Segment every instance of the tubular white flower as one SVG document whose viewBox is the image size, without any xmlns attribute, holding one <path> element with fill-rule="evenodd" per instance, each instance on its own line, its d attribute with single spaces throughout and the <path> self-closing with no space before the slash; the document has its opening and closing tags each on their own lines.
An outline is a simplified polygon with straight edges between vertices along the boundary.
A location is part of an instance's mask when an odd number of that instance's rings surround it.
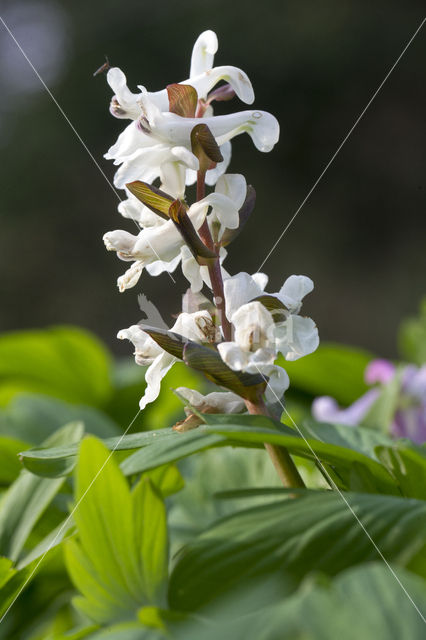
<svg viewBox="0 0 426 640">
<path fill-rule="evenodd" d="M 211 30 L 206 30 L 198 37 L 194 45 L 191 58 L 190 79 L 213 68 L 214 56 L 218 49 L 218 41 L 216 33 Z"/>
<path fill-rule="evenodd" d="M 133 325 L 127 329 L 121 330 L 118 334 L 117 338 L 130 340 L 135 345 L 135 362 L 140 365 L 150 365 L 145 374 L 146 387 L 144 395 L 140 401 L 140 409 L 142 410 L 159 396 L 161 385 L 161 381 L 178 359 L 164 351 L 139 325 Z M 206 311 L 198 311 L 194 313 L 181 313 L 170 330 L 188 339 L 197 342 L 205 342 L 210 340 L 212 331 L 214 327 L 210 314 Z"/>
<path fill-rule="evenodd" d="M 178 84 L 189 84 L 195 88 L 199 99 L 206 99 L 207 95 L 218 82 L 224 81 L 230 84 L 239 98 L 247 104 L 252 104 L 254 100 L 254 92 L 250 81 L 245 72 L 238 68 L 231 66 L 222 66 L 213 68 L 214 55 L 218 47 L 217 35 L 211 30 L 202 33 L 194 44 L 191 59 L 190 77 Z M 118 118 L 137 119 L 140 114 L 139 100 L 142 95 L 147 93 L 151 101 L 162 111 L 169 111 L 169 102 L 167 89 L 155 92 L 146 92 L 145 88 L 139 85 L 140 93 L 132 93 L 128 88 L 125 74 L 118 67 L 112 67 L 107 74 L 107 81 L 114 93 L 110 106 L 111 114 Z"/>
<path fill-rule="evenodd" d="M 107 250 L 116 252 L 120 259 L 126 261 L 135 261 L 134 265 L 118 280 L 119 291 L 135 286 L 142 272 L 143 268 L 154 263 L 150 270 L 152 275 L 157 275 L 162 272 L 174 270 L 181 260 L 181 249 L 184 244 L 184 240 L 172 221 L 169 220 L 160 225 L 144 229 L 136 236 L 122 230 L 117 230 L 106 233 L 103 238 Z M 188 215 L 196 231 L 204 221 L 208 208 L 208 203 L 195 203 L 188 211 Z"/>
<path fill-rule="evenodd" d="M 195 390 L 184 387 L 180 387 L 175 390 L 188 401 L 190 405 L 201 412 L 216 413 L 241 413 L 245 408 L 244 400 L 236 394 L 231 392 L 214 392 L 204 395 Z M 187 415 L 191 413 L 190 408 L 185 408 Z"/>
</svg>

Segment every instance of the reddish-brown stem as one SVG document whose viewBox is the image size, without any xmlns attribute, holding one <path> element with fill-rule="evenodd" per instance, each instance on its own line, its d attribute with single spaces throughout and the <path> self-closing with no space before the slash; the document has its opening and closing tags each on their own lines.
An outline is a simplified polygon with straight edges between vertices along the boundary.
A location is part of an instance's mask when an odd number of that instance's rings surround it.
<svg viewBox="0 0 426 640">
<path fill-rule="evenodd" d="M 269 455 L 281 481 L 285 487 L 294 488 L 304 488 L 305 485 L 301 477 L 293 460 L 285 447 L 264 442 L 264 446 Z M 256 403 L 246 400 L 245 401 L 246 406 L 250 414 L 270 416 L 269 412 L 261 396 Z"/>
<path fill-rule="evenodd" d="M 199 235 L 206 246 L 210 249 L 215 251 L 217 255 L 213 265 L 208 267 L 215 304 L 218 310 L 224 337 L 227 341 L 232 340 L 232 328 L 230 323 L 226 316 L 226 310 L 222 276 L 219 255 L 219 247 L 214 244 L 206 217 L 199 230 Z M 197 171 L 197 202 L 205 197 L 205 172 Z"/>
</svg>

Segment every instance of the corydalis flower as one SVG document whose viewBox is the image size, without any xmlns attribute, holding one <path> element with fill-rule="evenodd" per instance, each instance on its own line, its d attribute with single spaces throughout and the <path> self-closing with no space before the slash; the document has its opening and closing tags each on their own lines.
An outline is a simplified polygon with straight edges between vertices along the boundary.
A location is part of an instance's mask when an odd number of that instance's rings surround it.
<svg viewBox="0 0 426 640">
<path fill-rule="evenodd" d="M 405 366 L 399 370 L 389 361 L 382 359 L 377 359 L 370 362 L 365 371 L 364 377 L 367 384 L 377 384 L 381 385 L 369 390 L 351 405 L 344 409 L 340 408 L 335 399 L 327 396 L 320 397 L 315 399 L 312 406 L 312 414 L 317 420 L 354 426 L 361 426 L 376 402 L 380 399 L 381 391 L 388 385 L 397 383 L 396 391 L 398 395 L 396 402 L 396 408 L 393 414 L 389 429 L 391 435 L 398 438 L 409 438 L 419 444 L 426 442 L 426 364 L 419 368 L 413 365 Z"/>
<path fill-rule="evenodd" d="M 118 339 L 128 339 L 134 344 L 135 350 L 134 354 L 136 363 L 142 366 L 149 365 L 145 375 L 146 387 L 145 392 L 140 401 L 140 410 L 144 409 L 146 405 L 154 401 L 160 393 L 161 381 L 178 359 L 165 351 L 146 333 L 141 325 L 134 325 L 126 329 L 121 330 L 118 334 Z M 199 311 L 194 313 L 181 313 L 171 329 L 175 333 L 192 341 L 203 343 L 212 341 L 215 337 L 215 328 L 210 314 L 206 311 Z"/>
<path fill-rule="evenodd" d="M 315 351 L 319 343 L 318 332 L 312 320 L 298 315 L 303 297 L 313 289 L 313 282 L 304 276 L 290 276 L 278 293 L 265 295 L 264 289 L 267 283 L 267 276 L 259 273 L 252 276 L 246 273 L 241 273 L 225 280 L 224 287 L 227 315 L 234 328 L 234 341 L 223 342 L 217 346 L 223 360 L 231 369 L 251 373 L 261 373 L 270 378 L 269 385 L 279 399 L 289 384 L 287 375 L 282 368 L 273 364 L 280 351 L 287 360 L 294 360 Z"/>
<path fill-rule="evenodd" d="M 149 92 L 140 85 L 140 93 L 134 94 L 128 89 L 125 76 L 119 68 L 110 69 L 106 78 L 115 93 L 109 110 L 117 117 L 134 120 L 123 132 L 105 156 L 121 166 L 116 174 L 114 182 L 118 188 L 124 188 L 125 184 L 136 179 L 151 182 L 159 176 L 163 185 L 167 180 L 167 174 L 174 173 L 179 182 L 179 190 L 183 193 L 185 184 L 192 184 L 195 180 L 199 162 L 191 152 L 190 133 L 195 125 L 204 122 L 211 130 L 221 148 L 223 159 L 216 167 L 207 171 L 206 178 L 207 184 L 213 185 L 226 170 L 231 156 L 230 139 L 245 131 L 250 134 L 257 148 L 263 151 L 270 151 L 279 138 L 279 124 L 272 115 L 262 111 L 249 111 L 216 117 L 212 116 L 211 99 L 229 97 L 230 92 L 222 88 L 212 93 L 210 99 L 208 94 L 219 81 L 226 81 L 231 89 L 244 103 L 251 104 L 254 100 L 254 93 L 247 75 L 240 69 L 231 66 L 213 67 L 213 60 L 217 47 L 217 36 L 211 31 L 206 31 L 197 39 L 192 53 L 190 77 L 178 84 L 189 85 L 195 89 L 203 118 L 184 117 L 170 112 L 169 94 L 167 89 L 156 92 Z"/>
<path fill-rule="evenodd" d="M 163 271 L 173 271 L 182 259 L 184 274 L 189 280 L 194 291 L 199 291 L 202 287 L 203 281 L 210 285 L 207 269 L 199 265 L 186 245 L 182 236 L 177 229 L 172 220 L 164 220 L 152 213 L 161 223 L 145 228 L 137 236 L 122 230 L 107 232 L 104 236 L 104 242 L 108 250 L 115 251 L 120 259 L 126 261 L 134 261 L 134 263 L 118 281 L 119 291 L 135 286 L 144 268 L 148 269 L 151 275 L 157 275 Z M 244 201 L 247 190 L 247 186 L 243 176 L 237 174 L 223 176 L 218 182 L 215 192 L 210 194 L 190 207 L 187 214 L 195 230 L 198 230 L 205 219 L 211 207 L 213 220 L 223 228 L 236 229 L 239 224 L 239 209 Z M 222 257 L 226 255 L 225 249 Z"/>
</svg>

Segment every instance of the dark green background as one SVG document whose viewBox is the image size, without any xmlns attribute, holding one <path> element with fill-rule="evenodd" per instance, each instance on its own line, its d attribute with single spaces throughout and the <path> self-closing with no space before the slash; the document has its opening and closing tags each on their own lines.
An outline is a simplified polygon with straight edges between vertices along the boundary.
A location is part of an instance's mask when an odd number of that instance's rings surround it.
<svg viewBox="0 0 426 640">
<path fill-rule="evenodd" d="M 256 210 L 225 264 L 230 272 L 256 270 L 423 18 L 424 2 L 288 1 L 243 2 L 239 0 L 158 2 L 128 1 L 12 1 L 2 3 L 4 17 L 105 173 L 111 178 L 115 168 L 101 157 L 127 122 L 113 119 L 107 110 L 111 94 L 104 77 L 91 76 L 107 53 L 112 63 L 124 69 L 132 89 L 140 83 L 152 91 L 187 77 L 192 43 L 202 30 L 212 27 L 220 37 L 216 63 L 241 66 L 252 80 L 256 94 L 256 107 L 274 112 L 282 128 L 280 143 L 271 154 L 258 153 L 246 135 L 234 140 L 231 171 L 244 173 L 259 193 Z M 350 342 L 391 357 L 395 352 L 395 335 L 401 317 L 414 312 L 425 289 L 425 166 L 426 150 L 425 26 L 265 266 L 275 290 L 291 273 L 311 275 L 317 285 L 304 310 L 317 321 L 322 339 Z M 1 298 L 0 330 L 73 322 L 89 328 L 108 341 L 117 352 L 128 353 L 128 347 L 115 340 L 116 331 L 141 319 L 135 294 L 143 290 L 159 307 L 168 321 L 178 310 L 185 282 L 180 276 L 175 287 L 166 274 L 154 279 L 145 274 L 138 287 L 120 295 L 114 282 L 127 266 L 103 249 L 102 233 L 120 227 L 133 232 L 132 223 L 122 219 L 116 211 L 116 197 L 4 29 L 0 24 L 1 233 L 0 238 Z M 235 102 L 225 108 L 246 108 Z"/>
</svg>

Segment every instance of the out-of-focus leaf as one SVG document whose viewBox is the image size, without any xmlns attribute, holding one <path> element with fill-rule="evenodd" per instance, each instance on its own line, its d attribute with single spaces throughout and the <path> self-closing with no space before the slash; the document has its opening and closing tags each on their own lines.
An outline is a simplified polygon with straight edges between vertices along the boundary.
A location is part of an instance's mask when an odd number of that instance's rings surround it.
<svg viewBox="0 0 426 640">
<path fill-rule="evenodd" d="M 379 459 L 387 468 L 399 486 L 403 495 L 414 498 L 426 500 L 426 445 L 417 446 L 410 442 L 402 440 L 393 444 L 392 446 L 380 446 L 376 447 L 376 452 Z"/>
<path fill-rule="evenodd" d="M 172 607 L 181 610 L 197 610 L 218 596 L 256 576 L 285 572 L 299 582 L 310 571 L 321 571 L 329 575 L 334 575 L 352 566 L 381 558 L 378 552 L 378 548 L 388 561 L 406 567 L 412 558 L 422 554 L 422 560 L 417 567 L 409 567 L 415 571 L 423 571 L 426 551 L 426 506 L 425 502 L 390 496 L 345 493 L 345 500 L 336 492 L 322 492 L 308 491 L 292 500 L 286 500 L 244 510 L 218 522 L 185 547 L 179 555 L 170 580 L 169 600 Z M 366 534 L 365 528 L 376 546 Z"/>
<path fill-rule="evenodd" d="M 400 375 L 395 375 L 387 384 L 382 387 L 380 394 L 361 421 L 361 426 L 365 426 L 374 429 L 378 429 L 385 433 L 389 433 L 391 424 L 397 408 L 398 402 L 400 398 L 400 388 L 401 386 Z"/>
<path fill-rule="evenodd" d="M 393 567 L 394 575 L 390 569 L 382 563 L 370 563 L 345 570 L 333 580 L 321 574 L 307 577 L 297 592 L 290 596 L 277 597 L 276 590 L 258 581 L 247 589 L 234 592 L 211 606 L 203 615 L 203 619 L 188 623 L 176 637 L 177 640 L 215 640 L 219 638 L 243 638 L 247 640 L 302 640 L 360 640 L 399 640 L 404 637 L 413 640 L 422 640 L 424 636 L 424 617 L 426 613 L 426 584 L 424 580 L 401 568 Z M 258 607 L 259 596 L 266 594 L 270 599 L 270 604 Z"/>
<path fill-rule="evenodd" d="M 53 480 L 41 478 L 32 474 L 24 469 L 20 475 L 10 487 L 3 497 L 0 506 L 0 553 L 16 561 L 28 537 L 36 523 L 60 489 L 63 483 L 63 478 Z M 81 438 L 83 431 L 82 425 L 78 423 L 72 423 L 62 428 L 46 441 L 47 446 L 77 441 Z"/>
<path fill-rule="evenodd" d="M 168 551 L 166 515 L 164 503 L 149 479 L 143 478 L 131 492 L 125 478 L 106 448 L 96 438 L 90 437 L 82 441 L 76 476 L 76 502 L 78 506 L 74 513 L 74 519 L 77 526 L 78 540 L 69 540 L 65 546 L 67 567 L 73 581 L 82 595 L 75 599 L 75 606 L 96 623 L 104 623 L 133 617 L 140 607 L 149 604 L 163 606 L 167 581 Z"/>
<path fill-rule="evenodd" d="M 20 451 L 22 451 L 30 446 L 27 442 L 10 437 L 0 436 L 0 485 L 9 485 L 17 478 L 22 468 L 19 462 L 18 455 Z"/>
<path fill-rule="evenodd" d="M 13 396 L 20 392 L 36 392 L 54 396 L 66 401 L 96 406 L 102 406 L 112 393 L 110 377 L 110 357 L 101 343 L 87 331 L 73 327 L 55 327 L 46 330 L 13 332 L 0 335 L 0 405 L 6 405 Z"/>
<path fill-rule="evenodd" d="M 419 365 L 426 363 L 426 298 L 424 298 L 421 303 L 418 317 L 409 318 L 403 321 L 400 328 L 398 341 L 400 351 L 403 357 L 409 361 Z"/>
<path fill-rule="evenodd" d="M 276 362 L 286 369 L 289 375 L 291 388 L 302 391 L 314 397 L 324 395 L 332 396 L 339 404 L 348 405 L 360 397 L 368 388 L 364 381 L 364 371 L 372 356 L 364 351 L 343 345 L 331 344 L 321 344 L 314 353 L 293 362 L 286 361 L 283 357 Z"/>
<path fill-rule="evenodd" d="M 47 477 L 56 477 L 68 473 L 75 465 L 76 458 L 78 451 L 78 444 L 68 446 L 34 449 L 23 451 L 21 457 L 24 466 L 33 473 L 39 475 Z M 136 449 L 142 447 L 156 439 L 161 439 L 170 435 L 170 430 L 160 430 L 127 435 L 103 440 L 104 446 L 111 450 L 119 451 Z"/>
</svg>

